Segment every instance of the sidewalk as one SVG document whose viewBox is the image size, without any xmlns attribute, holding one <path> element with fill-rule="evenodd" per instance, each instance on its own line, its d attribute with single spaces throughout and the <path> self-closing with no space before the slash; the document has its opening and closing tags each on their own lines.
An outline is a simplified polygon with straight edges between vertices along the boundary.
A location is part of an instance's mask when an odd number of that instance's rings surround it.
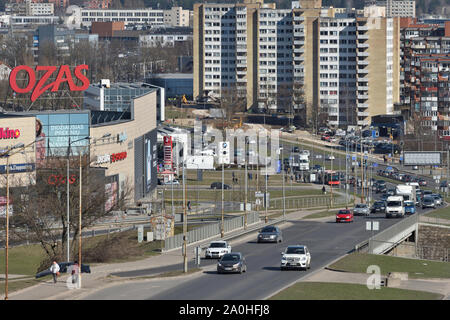
<svg viewBox="0 0 450 320">
<path fill-rule="evenodd" d="M 424 291 L 441 294 L 444 296 L 444 300 L 450 300 L 450 279 L 409 279 L 400 281 L 400 285 L 394 287 L 400 289 L 420 291 Z M 302 281 L 309 282 L 324 282 L 345 283 L 366 285 L 366 282 L 370 274 L 359 273 L 341 272 L 324 269 L 304 278 Z"/>
<path fill-rule="evenodd" d="M 162 267 L 182 263 L 183 259 L 181 248 L 170 251 L 138 261 L 119 263 L 91 265 L 92 274 L 82 274 L 82 288 L 70 290 L 66 285 L 66 280 L 70 277 L 66 275 L 61 276 L 55 285 L 51 279 L 43 283 L 14 292 L 9 293 L 9 300 L 52 300 L 75 299 L 116 283 L 118 283 L 106 277 L 112 273 Z M 299 211 L 292 213 L 286 214 L 287 223 L 283 226 L 289 226 L 289 220 L 298 220 L 312 213 L 323 211 L 323 209 L 317 210 Z M 218 236 L 213 238 L 189 245 L 187 250 L 188 256 L 188 262 L 194 259 L 194 247 L 207 245 L 210 241 L 221 238 Z M 240 229 L 225 234 L 224 238 L 231 242 L 235 241 L 238 242 L 241 235 L 245 233 Z M 263 220 L 260 223 L 249 225 L 245 234 L 256 232 L 265 224 Z M 269 220 L 269 223 L 274 222 Z"/>
</svg>

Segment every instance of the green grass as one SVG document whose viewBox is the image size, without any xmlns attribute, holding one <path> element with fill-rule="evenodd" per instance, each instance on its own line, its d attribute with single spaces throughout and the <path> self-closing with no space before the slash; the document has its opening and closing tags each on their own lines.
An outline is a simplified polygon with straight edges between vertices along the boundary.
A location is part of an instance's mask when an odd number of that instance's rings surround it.
<svg viewBox="0 0 450 320">
<path fill-rule="evenodd" d="M 366 273 L 368 266 L 373 265 L 379 266 L 382 275 L 386 275 L 390 272 L 407 272 L 410 278 L 450 278 L 450 268 L 448 262 L 441 262 L 425 260 L 403 258 L 380 255 L 353 253 L 345 257 L 329 266 L 330 269 L 358 273 Z"/>
<path fill-rule="evenodd" d="M 382 287 L 379 289 L 370 290 L 364 285 L 355 284 L 335 283 L 309 282 L 299 282 L 284 290 L 270 298 L 270 300 L 435 300 L 442 299 L 442 295 L 438 294 L 418 291 Z"/>
<path fill-rule="evenodd" d="M 425 216 L 438 218 L 441 219 L 446 219 L 450 221 L 450 206 L 447 206 L 447 207 L 434 210 L 426 214 L 425 215 Z"/>
<path fill-rule="evenodd" d="M 22 246 L 10 248 L 8 251 L 8 258 L 9 274 L 28 275 L 34 276 L 42 260 L 45 256 L 45 252 L 40 245 L 31 245 L 27 246 Z M 0 252 L 0 274 L 5 274 L 5 251 L 3 248 Z"/>
</svg>

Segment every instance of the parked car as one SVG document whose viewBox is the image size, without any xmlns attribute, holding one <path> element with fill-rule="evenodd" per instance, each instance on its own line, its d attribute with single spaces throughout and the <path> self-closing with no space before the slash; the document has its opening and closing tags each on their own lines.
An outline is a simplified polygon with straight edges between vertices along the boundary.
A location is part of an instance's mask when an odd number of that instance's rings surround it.
<svg viewBox="0 0 450 320">
<path fill-rule="evenodd" d="M 224 273 L 231 273 L 235 272 L 240 273 L 247 272 L 247 268 L 246 261 L 242 253 L 238 252 L 234 252 L 232 253 L 228 253 L 222 256 L 222 258 L 218 261 L 217 266 L 217 271 L 219 274 Z"/>
<path fill-rule="evenodd" d="M 290 268 L 296 268 L 309 269 L 311 264 L 311 256 L 309 251 L 307 247 L 303 245 L 292 245 L 287 247 L 285 251 L 281 253 L 282 255 L 280 269 L 283 270 Z"/>
<path fill-rule="evenodd" d="M 341 222 L 353 222 L 354 216 L 352 211 L 347 209 L 343 209 L 345 210 L 339 210 L 339 211 L 336 216 L 336 223 Z"/>
<path fill-rule="evenodd" d="M 384 213 L 386 208 L 385 202 L 383 201 L 375 201 L 372 206 L 370 210 L 371 210 L 371 213 L 382 212 Z"/>
<path fill-rule="evenodd" d="M 211 185 L 211 189 L 222 189 L 222 183 L 220 182 L 213 182 Z M 229 185 L 225 184 L 223 184 L 223 189 L 231 189 L 231 187 Z"/>
<path fill-rule="evenodd" d="M 332 155 L 327 155 L 326 158 L 327 161 L 335 160 L 335 157 Z"/>
<path fill-rule="evenodd" d="M 436 208 L 436 204 L 434 198 L 430 196 L 425 196 L 422 201 L 422 209 L 429 208 Z"/>
<path fill-rule="evenodd" d="M 69 267 L 75 264 L 73 263 L 75 262 L 62 262 L 58 264 L 60 268 L 60 273 L 67 273 Z M 35 278 L 40 278 L 49 275 L 51 275 L 51 271 L 48 269 L 47 269 L 40 272 L 36 273 Z M 91 273 L 91 270 L 89 265 L 81 264 L 81 272 L 84 273 Z"/>
<path fill-rule="evenodd" d="M 164 185 L 180 185 L 179 181 L 176 179 L 171 180 L 166 182 L 163 182 Z"/>
<path fill-rule="evenodd" d="M 363 215 L 367 216 L 370 214 L 370 210 L 368 205 L 364 203 L 358 203 L 360 204 L 356 204 L 353 210 L 353 214 L 356 215 Z"/>
<path fill-rule="evenodd" d="M 231 253 L 232 249 L 231 245 L 228 244 L 227 241 L 212 241 L 207 249 L 206 248 L 205 254 L 205 258 L 220 258 L 224 255 L 228 253 Z"/>
<path fill-rule="evenodd" d="M 257 241 L 258 243 L 263 242 L 282 242 L 283 239 L 281 229 L 280 231 L 279 227 L 273 226 L 267 226 L 260 230 L 260 231 L 257 237 Z"/>
</svg>

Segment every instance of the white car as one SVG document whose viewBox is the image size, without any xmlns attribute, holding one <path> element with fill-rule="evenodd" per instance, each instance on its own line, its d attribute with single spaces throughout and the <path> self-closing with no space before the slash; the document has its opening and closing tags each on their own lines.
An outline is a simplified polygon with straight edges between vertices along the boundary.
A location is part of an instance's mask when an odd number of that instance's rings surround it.
<svg viewBox="0 0 450 320">
<path fill-rule="evenodd" d="M 230 245 L 225 241 L 212 241 L 209 246 L 206 250 L 205 254 L 205 258 L 220 258 L 224 255 L 232 252 L 232 249 Z"/>
<path fill-rule="evenodd" d="M 309 251 L 307 247 L 303 245 L 292 245 L 287 247 L 287 248 L 282 254 L 281 264 L 280 268 L 283 270 L 290 268 L 296 268 L 309 269 L 311 264 L 311 256 Z"/>
</svg>

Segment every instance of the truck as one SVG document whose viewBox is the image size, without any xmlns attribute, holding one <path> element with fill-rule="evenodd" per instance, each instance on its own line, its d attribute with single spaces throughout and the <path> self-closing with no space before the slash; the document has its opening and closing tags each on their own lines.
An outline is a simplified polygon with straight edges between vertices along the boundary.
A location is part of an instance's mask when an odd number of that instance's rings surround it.
<svg viewBox="0 0 450 320">
<path fill-rule="evenodd" d="M 386 214 L 386 218 L 397 217 L 403 218 L 405 214 L 404 201 L 404 200 L 403 196 L 396 195 L 394 196 L 389 196 L 386 201 L 386 211 L 385 209 Z"/>
<path fill-rule="evenodd" d="M 401 196 L 402 196 L 404 201 L 413 201 L 414 205 L 416 202 L 416 190 L 414 185 L 411 185 L 403 184 L 401 185 L 397 185 L 396 188 L 396 192 L 395 190 L 396 195 Z"/>
<path fill-rule="evenodd" d="M 299 170 L 304 171 L 309 171 L 309 156 L 307 154 L 303 153 L 302 152 L 299 156 Z"/>
</svg>

